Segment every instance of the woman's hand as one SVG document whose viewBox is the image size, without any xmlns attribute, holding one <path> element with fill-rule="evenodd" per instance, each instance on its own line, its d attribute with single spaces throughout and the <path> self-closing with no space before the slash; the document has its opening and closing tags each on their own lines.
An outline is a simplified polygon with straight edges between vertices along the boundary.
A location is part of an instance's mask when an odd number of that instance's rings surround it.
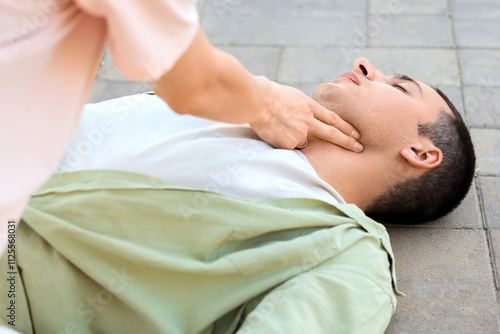
<svg viewBox="0 0 500 334">
<path fill-rule="evenodd" d="M 363 151 L 363 146 L 356 140 L 360 138 L 359 133 L 349 124 L 342 119 L 335 113 L 323 107 L 299 90 L 294 88 L 269 81 L 266 77 L 255 77 L 258 89 L 262 96 L 265 104 L 258 118 L 249 124 L 260 138 L 275 148 L 292 149 L 307 145 L 307 136 L 311 135 L 330 142 L 352 151 L 359 152 Z"/>
<path fill-rule="evenodd" d="M 315 136 L 350 150 L 360 152 L 363 148 L 356 140 L 359 136 L 355 129 L 333 112 L 323 107 L 297 89 L 272 82 L 263 76 L 254 76 L 247 71 L 236 58 L 212 47 L 201 29 L 200 29 L 189 48 L 170 71 L 152 85 L 156 93 L 175 111 L 181 114 L 189 114 L 222 122 L 237 124 L 249 123 L 260 138 L 276 148 L 292 149 L 304 146 L 308 135 Z"/>
</svg>

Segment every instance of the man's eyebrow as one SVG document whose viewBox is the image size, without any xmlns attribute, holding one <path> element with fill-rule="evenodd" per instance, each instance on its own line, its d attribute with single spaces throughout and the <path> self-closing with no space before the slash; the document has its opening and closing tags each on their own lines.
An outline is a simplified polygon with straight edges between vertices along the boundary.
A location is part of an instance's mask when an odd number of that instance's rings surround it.
<svg viewBox="0 0 500 334">
<path fill-rule="evenodd" d="M 402 74 L 395 74 L 392 76 L 396 79 L 397 79 L 410 82 L 416 85 L 420 91 L 421 95 L 422 93 L 422 89 L 420 85 L 412 78 L 406 75 Z"/>
</svg>

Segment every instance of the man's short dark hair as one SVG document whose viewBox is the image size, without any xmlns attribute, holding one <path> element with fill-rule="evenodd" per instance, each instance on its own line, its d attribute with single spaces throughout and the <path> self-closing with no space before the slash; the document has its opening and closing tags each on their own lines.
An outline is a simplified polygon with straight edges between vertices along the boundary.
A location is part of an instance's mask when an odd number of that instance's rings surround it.
<svg viewBox="0 0 500 334">
<path fill-rule="evenodd" d="M 454 115 L 452 116 L 444 110 L 440 110 L 438 118 L 434 123 L 418 124 L 419 135 L 428 137 L 443 153 L 443 160 L 439 166 L 429 170 L 419 177 L 398 183 L 374 200 L 366 213 L 372 218 L 383 222 L 405 224 L 414 224 L 426 222 L 437 219 L 447 214 L 457 207 L 467 194 L 472 183 L 475 171 L 475 163 L 476 159 L 472 142 L 469 132 L 461 116 L 455 107 L 441 90 L 434 88 L 447 104 Z"/>
</svg>

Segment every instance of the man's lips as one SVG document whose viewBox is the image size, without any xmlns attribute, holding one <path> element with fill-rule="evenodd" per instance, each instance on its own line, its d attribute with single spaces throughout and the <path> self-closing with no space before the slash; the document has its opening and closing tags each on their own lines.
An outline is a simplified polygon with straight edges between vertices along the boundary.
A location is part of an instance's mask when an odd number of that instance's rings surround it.
<svg viewBox="0 0 500 334">
<path fill-rule="evenodd" d="M 347 72 L 343 74 L 338 78 L 344 78 L 348 80 L 350 80 L 357 85 L 360 85 L 360 80 L 357 75 L 353 72 Z"/>
</svg>

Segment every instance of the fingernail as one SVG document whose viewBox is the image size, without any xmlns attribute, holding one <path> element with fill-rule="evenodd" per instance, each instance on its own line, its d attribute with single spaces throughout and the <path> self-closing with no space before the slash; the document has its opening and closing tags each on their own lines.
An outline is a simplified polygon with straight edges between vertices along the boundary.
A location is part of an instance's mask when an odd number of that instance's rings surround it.
<svg viewBox="0 0 500 334">
<path fill-rule="evenodd" d="M 363 150 L 363 146 L 361 144 L 357 143 L 355 145 L 355 151 L 358 152 L 362 152 Z"/>
<path fill-rule="evenodd" d="M 353 131 L 351 136 L 355 139 L 360 139 L 360 135 L 358 131 L 354 130 Z"/>
</svg>

